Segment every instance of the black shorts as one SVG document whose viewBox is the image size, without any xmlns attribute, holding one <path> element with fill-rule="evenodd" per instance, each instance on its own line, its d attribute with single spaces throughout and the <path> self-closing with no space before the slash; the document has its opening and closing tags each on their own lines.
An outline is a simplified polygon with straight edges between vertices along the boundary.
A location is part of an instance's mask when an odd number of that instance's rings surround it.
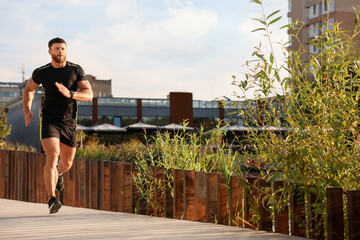
<svg viewBox="0 0 360 240">
<path fill-rule="evenodd" d="M 68 146 L 73 148 L 77 146 L 76 130 L 76 126 L 70 126 L 57 122 L 53 121 L 51 122 L 42 122 L 41 131 L 41 137 L 42 139 L 54 137 L 59 138 L 60 142 Z"/>
</svg>

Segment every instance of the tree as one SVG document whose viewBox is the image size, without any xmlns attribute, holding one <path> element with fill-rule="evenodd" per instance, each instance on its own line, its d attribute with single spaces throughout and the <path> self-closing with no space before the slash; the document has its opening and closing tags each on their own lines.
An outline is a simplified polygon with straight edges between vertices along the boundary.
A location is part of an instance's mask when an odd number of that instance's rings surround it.
<svg viewBox="0 0 360 240">
<path fill-rule="evenodd" d="M 6 112 L 5 106 L 4 102 L 1 106 L 1 110 L 0 127 L 0 141 L 4 141 L 6 137 L 6 136 L 10 135 L 11 131 L 11 125 L 8 126 L 6 123 L 7 123 Z"/>
</svg>

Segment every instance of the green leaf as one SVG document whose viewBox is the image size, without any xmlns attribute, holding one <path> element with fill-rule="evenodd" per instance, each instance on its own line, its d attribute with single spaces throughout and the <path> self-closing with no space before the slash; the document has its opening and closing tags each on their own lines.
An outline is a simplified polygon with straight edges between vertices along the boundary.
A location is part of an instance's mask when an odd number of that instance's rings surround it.
<svg viewBox="0 0 360 240">
<path fill-rule="evenodd" d="M 250 31 L 252 32 L 263 31 L 267 31 L 266 30 L 265 28 L 259 28 L 257 29 Z"/>
<path fill-rule="evenodd" d="M 270 52 L 270 61 L 272 65 L 274 61 L 274 57 L 272 52 Z"/>
<path fill-rule="evenodd" d="M 268 25 L 268 26 L 278 21 L 283 17 L 281 16 L 279 17 L 278 17 L 271 21 Z"/>
<path fill-rule="evenodd" d="M 261 0 L 251 0 L 251 2 L 256 3 L 260 5 L 262 5 L 262 4 Z"/>
<path fill-rule="evenodd" d="M 264 25 L 266 25 L 266 22 L 264 20 L 256 18 L 253 18 L 251 19 L 259 22 L 263 24 Z"/>
<path fill-rule="evenodd" d="M 275 11 L 268 16 L 267 17 L 266 19 L 268 19 L 275 15 L 276 14 L 280 12 L 280 10 L 276 10 L 278 11 Z"/>
</svg>

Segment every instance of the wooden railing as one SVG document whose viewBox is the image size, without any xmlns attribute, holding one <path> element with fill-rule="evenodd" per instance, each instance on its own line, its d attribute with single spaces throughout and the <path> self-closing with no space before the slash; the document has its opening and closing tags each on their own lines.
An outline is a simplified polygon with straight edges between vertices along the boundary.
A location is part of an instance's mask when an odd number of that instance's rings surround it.
<svg viewBox="0 0 360 240">
<path fill-rule="evenodd" d="M 318 223 L 319 217 L 312 213 L 311 209 L 312 201 L 323 201 L 315 198 L 309 189 L 301 194 L 294 190 L 290 195 L 289 200 L 290 204 L 284 207 L 282 212 L 271 215 L 267 205 L 263 204 L 264 193 L 275 193 L 284 183 L 277 181 L 272 183 L 254 178 L 245 179 L 233 175 L 228 185 L 223 174 L 199 172 L 175 169 L 171 170 L 173 176 L 172 189 L 166 186 L 160 186 L 164 191 L 153 195 L 151 201 L 146 201 L 140 194 L 133 181 L 134 166 L 128 163 L 86 159 L 77 158 L 69 172 L 64 175 L 65 189 L 58 197 L 64 205 L 78 207 L 121 212 L 145 214 L 153 216 L 232 225 L 274 232 L 318 239 L 324 239 L 324 227 L 319 228 Z M 47 196 L 42 173 L 46 161 L 45 154 L 4 150 L 0 150 L 0 198 L 4 198 L 39 203 L 47 203 Z M 341 188 L 328 188 L 327 193 L 327 198 L 322 200 L 327 202 L 327 239 L 344 239 L 344 235 L 348 235 L 350 239 L 360 239 L 360 191 L 348 191 L 344 194 Z M 154 178 L 165 180 L 165 169 L 153 167 Z M 347 200 L 347 221 L 344 223 L 344 195 Z M 308 194 L 307 197 L 311 211 L 305 211 L 304 194 Z M 305 221 L 305 212 L 311 212 L 307 217 L 310 221 Z M 343 227 L 348 224 L 348 228 Z"/>
</svg>

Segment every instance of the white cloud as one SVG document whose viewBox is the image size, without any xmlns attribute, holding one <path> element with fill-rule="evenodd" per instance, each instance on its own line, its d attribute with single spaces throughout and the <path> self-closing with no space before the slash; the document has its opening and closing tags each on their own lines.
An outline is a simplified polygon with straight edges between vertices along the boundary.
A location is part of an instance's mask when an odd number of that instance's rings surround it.
<svg viewBox="0 0 360 240">
<path fill-rule="evenodd" d="M 111 0 L 107 2 L 106 10 L 106 14 L 108 17 L 120 19 L 138 18 L 136 17 L 141 13 L 141 9 L 137 4 L 136 0 L 130 0 L 132 1 L 126 0 Z"/>
<path fill-rule="evenodd" d="M 205 36 L 210 34 L 217 26 L 217 14 L 213 10 L 201 9 L 196 8 L 194 5 L 189 3 L 185 6 L 178 8 L 168 10 L 169 16 L 167 19 L 151 22 L 140 21 L 142 20 L 121 23 L 108 27 L 107 33 L 110 38 L 114 40 L 124 48 L 140 54 L 153 54 L 154 57 L 171 57 L 171 55 L 178 57 L 184 56 L 188 54 L 191 58 L 198 54 L 202 54 L 211 48 L 202 41 Z"/>
</svg>

